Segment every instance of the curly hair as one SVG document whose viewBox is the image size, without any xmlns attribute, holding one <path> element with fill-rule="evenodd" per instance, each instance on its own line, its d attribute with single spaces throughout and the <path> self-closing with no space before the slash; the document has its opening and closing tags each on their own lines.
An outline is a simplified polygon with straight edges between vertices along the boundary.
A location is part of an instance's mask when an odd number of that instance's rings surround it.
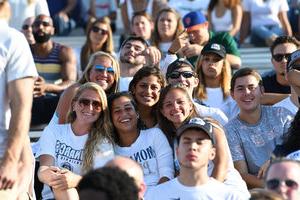
<svg viewBox="0 0 300 200">
<path fill-rule="evenodd" d="M 97 191 L 102 192 L 106 195 L 108 200 L 138 200 L 138 189 L 135 183 L 133 178 L 129 176 L 126 172 L 114 167 L 103 167 L 89 172 L 82 178 L 78 185 L 79 196 L 85 190 L 93 190 Z"/>
<path fill-rule="evenodd" d="M 68 122 L 73 123 L 76 119 L 76 113 L 73 109 L 75 103 L 81 96 L 83 92 L 87 90 L 91 90 L 97 92 L 100 98 L 101 104 L 101 113 L 98 119 L 94 122 L 88 135 L 88 138 L 85 144 L 83 157 L 83 161 L 82 172 L 86 172 L 92 168 L 93 164 L 94 153 L 99 142 L 106 140 L 105 139 L 112 142 L 112 136 L 111 138 L 112 128 L 112 124 L 110 120 L 108 108 L 107 104 L 106 95 L 102 88 L 95 83 L 89 82 L 82 85 L 78 90 L 75 96 L 73 97 L 71 105 L 71 109 L 68 116 Z"/>
</svg>

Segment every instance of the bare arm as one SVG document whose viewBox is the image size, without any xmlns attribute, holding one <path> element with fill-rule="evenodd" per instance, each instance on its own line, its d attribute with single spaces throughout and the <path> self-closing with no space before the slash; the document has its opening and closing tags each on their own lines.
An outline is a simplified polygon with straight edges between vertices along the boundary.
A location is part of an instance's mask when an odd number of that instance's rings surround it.
<svg viewBox="0 0 300 200">
<path fill-rule="evenodd" d="M 240 42 L 241 44 L 245 42 L 244 41 L 247 37 L 250 32 L 251 23 L 251 19 L 250 12 L 248 12 L 244 11 L 243 13 L 241 26 L 240 37 Z"/>
<path fill-rule="evenodd" d="M 288 97 L 290 95 L 288 94 L 271 93 L 264 93 L 261 98 L 261 104 L 266 105 L 271 105 L 275 104 L 284 99 Z"/>
<path fill-rule="evenodd" d="M 248 173 L 248 168 L 246 162 L 242 160 L 238 161 L 235 161 L 234 163 L 234 167 L 238 170 L 241 175 L 243 179 L 246 183 L 248 187 L 248 189 L 257 188 L 262 188 L 263 186 L 263 180 L 258 178 L 255 176 Z"/>
<path fill-rule="evenodd" d="M 241 66 L 241 58 L 238 56 L 231 54 L 226 54 L 226 58 L 229 63 L 230 63 L 231 67 L 231 68 L 235 69 L 239 69 Z"/>
<path fill-rule="evenodd" d="M 29 126 L 31 117 L 32 97 L 33 89 L 34 79 L 30 77 L 18 79 L 8 83 L 8 96 L 11 100 L 10 104 L 11 110 L 11 118 L 9 126 L 8 139 L 7 147 L 1 164 L 0 171 L 0 189 L 5 189 L 13 187 L 16 181 L 19 180 L 18 173 L 18 164 L 20 160 L 22 151 L 23 151 L 25 143 L 24 142 L 28 136 Z"/>
<path fill-rule="evenodd" d="M 242 14 L 243 14 L 241 5 L 239 5 L 235 6 L 235 7 L 231 9 L 232 17 L 232 22 L 233 26 L 231 30 L 229 32 L 230 35 L 234 36 L 240 31 L 242 18 Z"/>
<path fill-rule="evenodd" d="M 67 116 L 69 111 L 71 107 L 72 99 L 75 95 L 78 89 L 79 85 L 80 84 L 74 84 L 65 90 L 63 94 L 61 96 L 58 103 L 56 110 L 57 113 L 59 118 L 59 124 L 62 124 L 67 123 Z"/>
<path fill-rule="evenodd" d="M 207 19 L 209 23 L 208 22 L 209 26 L 209 28 L 208 26 L 209 30 L 213 30 L 212 22 L 211 11 L 209 10 L 207 10 Z"/>
<path fill-rule="evenodd" d="M 127 3 L 123 3 L 121 6 L 121 12 L 122 20 L 124 27 L 124 33 L 129 33 L 131 29 L 130 28 L 130 23 L 131 19 L 129 19 L 127 12 Z"/>
<path fill-rule="evenodd" d="M 212 177 L 222 182 L 226 180 L 228 169 L 229 157 L 227 149 L 228 149 L 228 145 L 226 137 L 223 129 L 214 127 L 214 134 L 216 142 L 215 146 L 216 150 L 216 156 L 214 160 L 214 168 L 212 173 Z"/>
<path fill-rule="evenodd" d="M 45 87 L 46 87 L 45 91 L 48 92 L 58 93 L 61 92 L 72 84 L 76 79 L 76 58 L 74 53 L 72 49 L 68 47 L 64 46 L 63 46 L 61 50 L 60 59 L 62 62 L 62 72 L 61 70 L 62 82 L 59 84 L 48 84 L 47 82 Z"/>
<path fill-rule="evenodd" d="M 278 13 L 278 17 L 280 21 L 284 31 L 286 35 L 291 36 L 292 36 L 292 31 L 291 26 L 288 19 L 287 14 L 287 12 L 282 12 L 284 11 Z"/>
</svg>

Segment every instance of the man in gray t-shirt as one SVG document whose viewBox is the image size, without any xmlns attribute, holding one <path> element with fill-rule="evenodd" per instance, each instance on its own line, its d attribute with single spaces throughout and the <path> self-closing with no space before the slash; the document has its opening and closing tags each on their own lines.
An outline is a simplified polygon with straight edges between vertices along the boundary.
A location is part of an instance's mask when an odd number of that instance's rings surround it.
<svg viewBox="0 0 300 200">
<path fill-rule="evenodd" d="M 270 157 L 272 152 L 277 144 L 281 144 L 283 135 L 286 131 L 292 119 L 292 113 L 285 108 L 279 107 L 262 106 L 260 100 L 263 93 L 262 81 L 260 76 L 256 71 L 249 68 L 243 68 L 234 74 L 231 81 L 231 93 L 233 98 L 237 103 L 240 109 L 239 115 L 231 120 L 225 127 L 228 141 L 235 167 L 241 174 L 243 178 L 246 182 L 249 188 L 258 187 L 263 187 L 263 181 L 257 177 L 260 168 Z"/>
</svg>

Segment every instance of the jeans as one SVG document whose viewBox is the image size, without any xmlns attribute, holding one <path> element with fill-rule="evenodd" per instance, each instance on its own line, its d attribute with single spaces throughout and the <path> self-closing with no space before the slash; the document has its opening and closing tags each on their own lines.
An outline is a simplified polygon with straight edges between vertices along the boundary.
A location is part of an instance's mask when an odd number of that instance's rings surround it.
<svg viewBox="0 0 300 200">
<path fill-rule="evenodd" d="M 280 36 L 284 34 L 282 28 L 277 25 L 277 24 L 275 25 L 257 26 L 253 27 L 251 31 L 251 43 L 257 46 L 262 46 L 262 44 L 265 44 L 265 41 L 273 36 Z"/>
</svg>

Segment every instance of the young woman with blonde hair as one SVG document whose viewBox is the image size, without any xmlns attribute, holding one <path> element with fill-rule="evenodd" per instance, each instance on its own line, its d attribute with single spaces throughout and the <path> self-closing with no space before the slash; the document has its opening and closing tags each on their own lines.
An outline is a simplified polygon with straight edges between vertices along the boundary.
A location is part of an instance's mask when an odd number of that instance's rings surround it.
<svg viewBox="0 0 300 200">
<path fill-rule="evenodd" d="M 43 199 L 78 199 L 75 188 L 81 179 L 81 175 L 93 168 L 100 167 L 104 165 L 109 160 L 114 156 L 111 136 L 112 130 L 112 124 L 110 120 L 105 91 L 100 86 L 95 83 L 84 83 L 78 90 L 72 101 L 67 124 L 59 125 L 57 124 L 49 126 L 44 130 L 39 142 L 40 148 L 37 154 L 40 161 L 40 167 L 38 173 L 39 180 L 45 184 L 42 194 Z"/>
</svg>

